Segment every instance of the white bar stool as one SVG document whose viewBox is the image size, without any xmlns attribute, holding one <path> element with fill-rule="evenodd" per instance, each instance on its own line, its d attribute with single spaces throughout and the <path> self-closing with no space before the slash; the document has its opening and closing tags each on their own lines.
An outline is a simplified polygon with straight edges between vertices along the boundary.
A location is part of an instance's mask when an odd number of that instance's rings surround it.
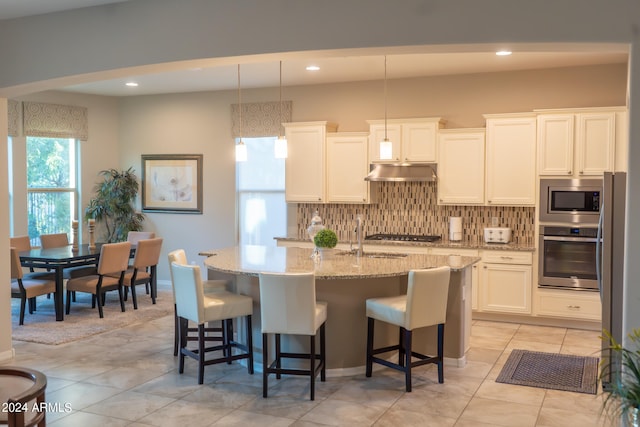
<svg viewBox="0 0 640 427">
<path fill-rule="evenodd" d="M 268 393 L 268 374 L 275 374 L 278 380 L 282 374 L 289 375 L 304 375 L 310 377 L 310 401 L 315 399 L 315 380 L 319 372 L 321 381 L 325 382 L 326 376 L 325 324 L 327 317 L 327 303 L 316 301 L 315 282 L 315 277 L 313 273 L 292 273 L 284 274 L 260 273 L 259 278 L 263 350 L 263 397 L 266 398 Z M 298 335 L 310 335 L 310 349 L 308 353 L 281 352 L 281 334 Z M 304 359 L 309 359 L 309 369 L 281 367 L 283 358 Z M 268 359 L 268 337 L 270 333 L 275 334 L 275 359 L 269 366 Z M 320 353 L 316 355 L 316 333 L 320 330 Z"/>
<path fill-rule="evenodd" d="M 366 312 L 368 320 L 366 364 L 366 377 L 371 377 L 373 362 L 401 371 L 405 373 L 406 392 L 411 392 L 411 369 L 429 363 L 435 363 L 438 367 L 438 382 L 443 384 L 443 361 L 444 327 L 446 315 L 450 274 L 450 268 L 446 266 L 437 268 L 420 270 L 413 270 L 409 272 L 407 294 L 398 296 L 366 299 Z M 434 325 L 438 326 L 437 356 L 428 356 L 412 351 L 412 330 Z M 375 320 L 386 322 L 399 327 L 399 344 L 376 349 L 373 348 Z M 374 356 L 378 354 L 396 350 L 399 352 L 398 364 Z M 412 362 L 412 356 L 420 360 Z"/>
<path fill-rule="evenodd" d="M 198 383 L 203 385 L 204 375 L 204 366 L 223 362 L 230 363 L 235 360 L 248 359 L 248 373 L 253 375 L 253 350 L 251 321 L 253 309 L 253 301 L 250 297 L 225 291 L 204 294 L 199 265 L 181 265 L 174 262 L 171 266 L 175 292 L 177 313 L 180 320 L 180 344 L 179 373 L 184 373 L 184 357 L 188 356 L 198 361 L 199 368 L 198 377 Z M 205 323 L 219 320 L 223 321 L 223 344 L 210 347 L 205 347 Z M 233 320 L 237 317 L 246 317 L 246 345 L 233 341 Z M 198 324 L 198 350 L 187 349 L 187 326 L 188 320 Z M 220 351 L 224 352 L 221 357 L 206 360 L 206 352 Z M 232 348 L 238 348 L 244 352 L 235 355 Z"/>
<path fill-rule="evenodd" d="M 170 272 L 174 302 L 174 356 L 178 356 L 179 351 L 180 323 L 178 319 L 177 310 L 175 303 L 175 288 L 173 285 L 173 275 L 171 267 Z M 215 292 L 225 291 L 228 281 L 224 280 L 202 280 L 204 294 Z M 189 265 L 184 249 L 178 249 L 168 253 L 168 260 L 170 267 L 173 262 L 178 264 Z M 222 334 L 218 336 L 206 335 L 205 341 L 223 341 L 224 330 L 220 327 L 206 327 L 205 333 L 218 333 Z M 189 334 L 197 332 L 197 328 L 189 328 L 187 325 L 187 341 L 197 341 L 198 337 Z"/>
</svg>

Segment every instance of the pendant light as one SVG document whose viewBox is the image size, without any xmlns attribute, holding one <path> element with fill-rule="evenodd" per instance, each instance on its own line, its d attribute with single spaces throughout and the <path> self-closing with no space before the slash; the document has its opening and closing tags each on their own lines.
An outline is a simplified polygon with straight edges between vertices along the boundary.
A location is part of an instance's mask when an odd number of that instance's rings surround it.
<svg viewBox="0 0 640 427">
<path fill-rule="evenodd" d="M 237 67 L 238 87 L 238 100 L 239 122 L 239 141 L 235 148 L 235 152 L 236 162 L 243 162 L 247 161 L 247 148 L 242 139 L 242 106 L 241 95 L 240 72 L 240 63 Z"/>
<path fill-rule="evenodd" d="M 286 138 L 282 134 L 282 122 L 283 118 L 282 111 L 282 61 L 280 61 L 279 66 L 279 74 L 280 78 L 279 85 L 279 113 L 280 117 L 279 134 L 278 138 L 275 142 L 274 149 L 275 158 L 287 158 L 288 154 L 287 146 L 287 142 Z"/>
<path fill-rule="evenodd" d="M 385 54 L 384 59 L 384 139 L 379 144 L 379 158 L 382 160 L 389 160 L 393 158 L 393 144 L 389 141 L 387 133 L 387 58 Z"/>
</svg>

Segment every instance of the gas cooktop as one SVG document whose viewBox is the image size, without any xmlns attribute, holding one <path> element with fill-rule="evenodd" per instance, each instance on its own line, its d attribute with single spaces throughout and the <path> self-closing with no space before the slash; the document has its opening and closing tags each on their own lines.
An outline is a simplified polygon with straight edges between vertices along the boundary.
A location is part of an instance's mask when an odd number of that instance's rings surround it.
<svg viewBox="0 0 640 427">
<path fill-rule="evenodd" d="M 372 240 L 395 241 L 420 242 L 435 242 L 440 240 L 442 238 L 440 236 L 430 235 L 414 235 L 392 234 L 374 234 L 365 237 L 365 240 Z"/>
</svg>

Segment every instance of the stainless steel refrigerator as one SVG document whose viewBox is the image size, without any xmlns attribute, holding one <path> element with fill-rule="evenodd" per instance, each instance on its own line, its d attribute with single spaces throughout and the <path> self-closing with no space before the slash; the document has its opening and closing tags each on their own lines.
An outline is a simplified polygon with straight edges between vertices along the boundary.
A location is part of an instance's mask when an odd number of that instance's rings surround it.
<svg viewBox="0 0 640 427">
<path fill-rule="evenodd" d="M 599 224 L 598 229 L 600 243 L 597 247 L 597 273 L 602 304 L 602 329 L 609 332 L 617 342 L 622 342 L 623 308 L 624 245 L 625 235 L 625 224 L 626 172 L 606 172 L 604 175 Z M 611 372 L 603 372 L 602 385 L 605 391 L 615 379 L 616 369 L 611 369 Z M 603 352 L 602 356 L 608 358 L 609 354 L 607 350 L 609 342 L 603 339 L 602 346 Z"/>
</svg>

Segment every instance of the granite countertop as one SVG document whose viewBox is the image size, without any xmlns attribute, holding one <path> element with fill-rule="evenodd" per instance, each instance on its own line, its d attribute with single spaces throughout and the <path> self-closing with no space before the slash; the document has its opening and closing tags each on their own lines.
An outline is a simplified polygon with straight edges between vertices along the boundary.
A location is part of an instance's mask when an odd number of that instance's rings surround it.
<svg viewBox="0 0 640 427">
<path fill-rule="evenodd" d="M 486 243 L 483 241 L 457 241 L 441 240 L 437 242 L 417 242 L 370 240 L 364 240 L 365 251 L 367 246 L 373 245 L 378 246 L 388 246 L 436 248 L 476 249 L 491 250 L 500 250 L 527 251 L 531 252 L 535 251 L 535 246 L 531 244 L 523 244 L 514 242 L 508 243 Z M 275 239 L 279 241 L 299 242 L 310 243 L 309 239 L 302 239 L 295 237 L 276 237 Z"/>
<path fill-rule="evenodd" d="M 261 272 L 290 273 L 301 272 L 314 272 L 317 279 L 355 279 L 385 277 L 391 277 L 408 274 L 411 269 L 430 268 L 448 265 L 455 271 L 463 269 L 479 261 L 480 257 L 428 255 L 418 254 L 410 254 L 403 256 L 392 254 L 388 257 L 382 257 L 378 254 L 365 255 L 360 257 L 335 249 L 331 250 L 318 261 L 311 258 L 312 248 L 283 247 L 247 246 L 202 251 L 198 254 L 209 257 L 203 262 L 207 268 L 225 273 L 240 274 L 256 276 Z"/>
</svg>

